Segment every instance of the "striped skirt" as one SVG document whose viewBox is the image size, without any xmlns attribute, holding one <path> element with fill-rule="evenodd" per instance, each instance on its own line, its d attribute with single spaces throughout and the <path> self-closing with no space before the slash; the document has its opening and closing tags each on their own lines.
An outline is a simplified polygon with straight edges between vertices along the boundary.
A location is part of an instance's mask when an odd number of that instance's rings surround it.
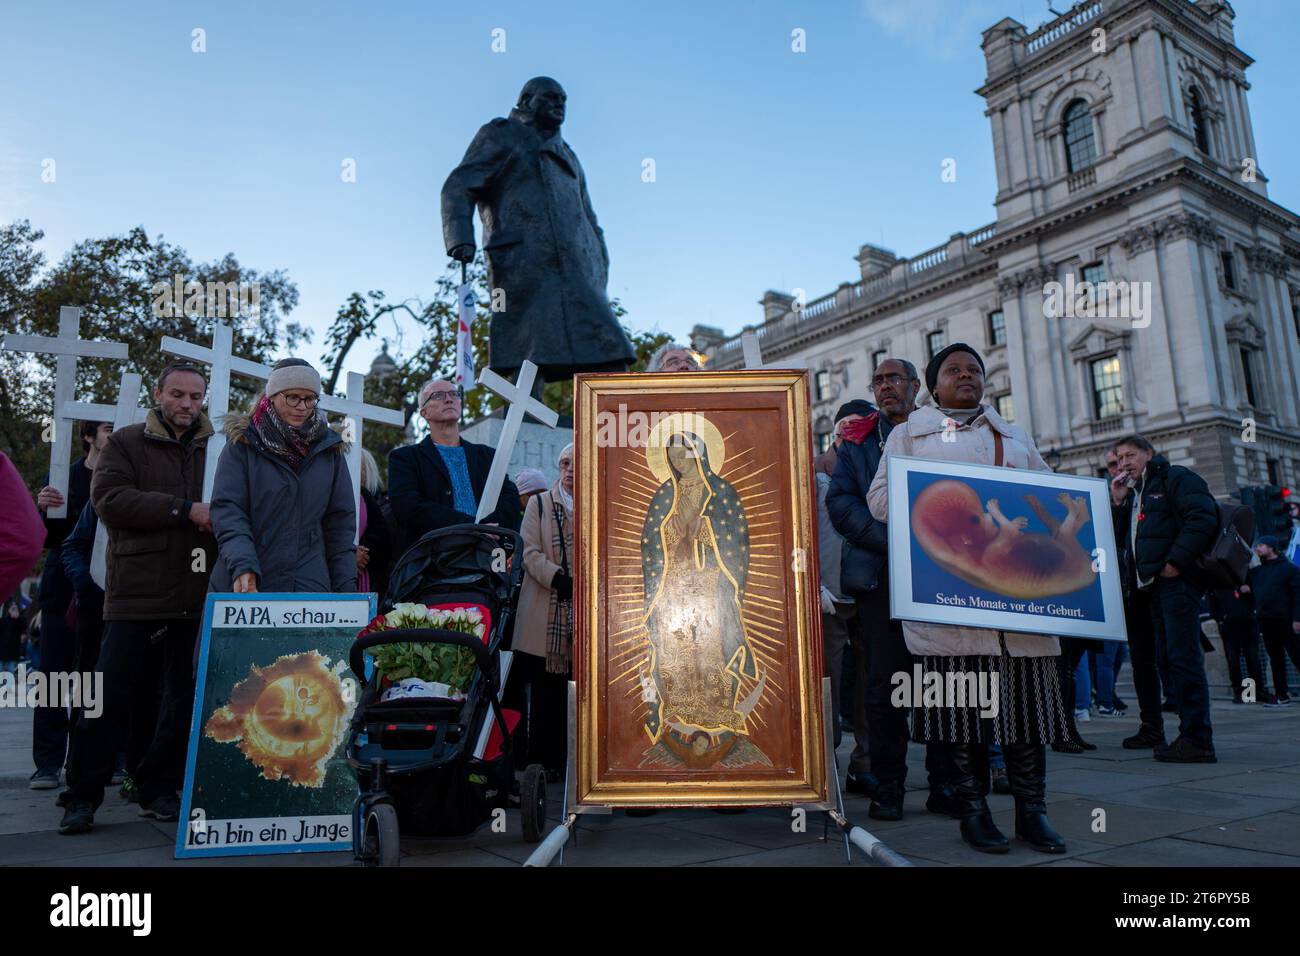
<svg viewBox="0 0 1300 956">
<path fill-rule="evenodd" d="M 1068 738 L 1064 701 L 1059 682 L 1056 656 L 1014 657 L 1004 655 L 924 656 L 916 658 L 925 684 L 934 692 L 913 699 L 912 734 L 916 741 L 993 744 L 1022 743 L 1051 744 Z"/>
</svg>

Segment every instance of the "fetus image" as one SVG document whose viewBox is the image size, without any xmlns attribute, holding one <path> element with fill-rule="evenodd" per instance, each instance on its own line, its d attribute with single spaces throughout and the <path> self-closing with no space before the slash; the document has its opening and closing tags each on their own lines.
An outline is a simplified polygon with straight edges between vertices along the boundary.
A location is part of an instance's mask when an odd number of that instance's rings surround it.
<svg viewBox="0 0 1300 956">
<path fill-rule="evenodd" d="M 911 518 L 913 533 L 923 552 L 942 568 L 971 584 L 1008 597 L 1028 599 L 1065 595 L 1089 586 L 1096 578 L 1090 555 L 1075 537 L 1090 518 L 1087 499 L 1062 492 L 1056 499 L 1066 511 L 1063 521 L 1053 516 L 1034 494 L 1023 495 L 1024 501 L 1051 533 L 1026 532 L 1027 517 L 1006 518 L 996 498 L 983 505 L 976 490 L 959 480 L 941 480 L 926 487 L 916 499 Z"/>
</svg>

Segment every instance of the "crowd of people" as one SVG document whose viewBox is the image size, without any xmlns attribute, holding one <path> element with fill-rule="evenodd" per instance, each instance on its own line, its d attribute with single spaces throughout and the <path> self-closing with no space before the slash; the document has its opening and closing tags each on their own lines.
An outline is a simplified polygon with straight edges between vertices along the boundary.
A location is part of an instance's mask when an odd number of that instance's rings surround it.
<svg viewBox="0 0 1300 956">
<path fill-rule="evenodd" d="M 986 799 L 991 790 L 1015 796 L 1015 835 L 1042 852 L 1064 853 L 1065 843 L 1046 818 L 1046 749 L 1072 754 L 1097 749 L 1078 730 L 1094 711 L 1101 717 L 1122 717 L 1128 709 L 1114 689 L 1127 650 L 1141 723 L 1122 747 L 1149 750 L 1157 761 L 1216 762 L 1200 620 L 1212 616 L 1219 622 L 1235 697 L 1284 707 L 1289 701 L 1285 670 L 1287 656 L 1300 667 L 1300 509 L 1292 507 L 1293 531 L 1287 544 L 1262 536 L 1255 547 L 1261 560 L 1242 587 L 1208 593 L 1197 563 L 1219 532 L 1219 507 L 1199 474 L 1169 462 L 1141 435 L 1122 436 L 1105 454 L 1121 578 L 1128 642 L 1092 640 L 894 620 L 889 609 L 888 460 L 893 455 L 1049 471 L 1031 438 L 983 401 L 985 364 L 976 349 L 958 342 L 936 354 L 923 373 L 929 404 L 918 404 L 923 382 L 911 362 L 893 357 L 878 363 L 871 384 L 873 403 L 857 398 L 837 411 L 832 446 L 817 458 L 824 654 L 838 716 L 853 728 L 857 744 L 849 760 L 846 789 L 872 796 L 868 815 L 879 820 L 902 819 L 908 742 L 924 743 L 929 790 L 926 810 L 958 818 L 961 837 L 978 851 L 1005 853 L 1010 843 L 995 825 Z M 891 704 L 892 676 L 910 673 L 917 664 L 923 673 L 990 675 L 1000 686 L 1000 706 L 991 718 L 975 701 L 901 708 Z M 1264 688 L 1258 645 L 1261 632 L 1274 667 L 1274 694 Z M 1176 713 L 1179 731 L 1171 742 L 1165 735 L 1164 714 Z M 852 680 L 854 700 L 841 702 L 839 686 Z M 852 648 L 854 667 L 841 671 L 846 645 Z M 1241 678 L 1243 656 L 1251 679 Z"/>
<path fill-rule="evenodd" d="M 871 798 L 869 815 L 885 821 L 903 818 L 909 742 L 924 744 L 929 793 L 925 809 L 958 819 L 960 836 L 977 850 L 1002 854 L 1010 845 L 993 820 L 986 797 L 993 790 L 1015 796 L 1015 835 L 1045 853 L 1066 849 L 1047 816 L 1046 748 L 1073 754 L 1092 748 L 1077 727 L 1094 712 L 1111 718 L 1127 711 L 1114 689 L 1128 651 L 1141 725 L 1122 745 L 1173 762 L 1213 762 L 1215 757 L 1200 621 L 1217 620 L 1237 701 L 1288 705 L 1286 657 L 1300 666 L 1300 511 L 1289 539 L 1259 538 L 1258 562 L 1240 588 L 1203 591 L 1196 562 L 1218 530 L 1218 507 L 1202 477 L 1165 459 L 1142 435 L 1123 436 L 1105 454 L 1129 639 L 1124 644 L 892 618 L 889 598 L 888 459 L 901 456 L 1049 471 L 1030 436 L 984 402 L 985 366 L 977 350 L 959 342 L 938 353 L 921 373 L 907 360 L 889 357 L 874 369 L 870 399 L 854 399 L 837 410 L 832 446 L 815 460 L 825 669 L 831 681 L 836 746 L 845 728 L 855 737 L 844 786 Z M 431 530 L 474 521 L 495 452 L 460 436 L 462 391 L 448 380 L 427 382 L 416 400 L 429 436 L 390 452 L 385 493 L 374 456 L 363 452 L 358 514 L 340 432 L 330 428 L 320 407 L 321 375 L 304 359 L 277 362 L 253 408 L 214 424 L 203 411 L 208 383 L 200 366 L 172 363 L 157 377 L 147 421 L 112 432 L 107 423 L 85 422 L 65 495 L 46 483 L 32 499 L 8 459 L 0 455 L 0 497 L 16 516 L 0 536 L 0 594 L 13 595 L 0 609 L 0 670 L 14 670 L 24 656 L 48 671 L 96 670 L 105 676 L 102 715 L 94 721 L 57 704 L 34 711 L 32 789 L 57 789 L 66 770 L 61 833 L 86 833 L 110 785 L 149 818 L 177 820 L 193 701 L 197 634 L 208 592 L 377 592 L 384 601 L 390 571 L 403 551 Z M 566 683 L 572 673 L 574 572 L 574 446 L 559 454 L 557 482 L 530 468 L 507 480 L 488 522 L 521 532 L 523 575 L 507 704 L 525 712 L 522 760 L 543 764 L 552 779 L 564 770 L 567 748 Z M 895 675 L 924 672 L 980 674 L 998 682 L 1000 705 L 991 715 L 974 702 L 902 707 L 892 703 Z M 671 341 L 651 356 L 649 371 L 676 373 L 702 370 L 694 351 Z M 208 445 L 218 426 L 226 438 L 209 502 L 202 493 Z M 97 524 L 110 530 L 103 589 L 91 572 Z M 18 588 L 45 547 L 40 584 L 27 593 Z M 1273 692 L 1266 690 L 1260 638 L 1272 661 Z M 1179 733 L 1167 742 L 1163 715 L 1176 712 Z M 66 503 L 66 518 L 43 514 Z"/>
<path fill-rule="evenodd" d="M 208 386 L 202 368 L 184 362 L 166 366 L 153 385 L 153 406 L 144 422 L 113 432 L 107 423 L 87 422 L 79 430 L 84 454 L 71 465 L 66 496 L 47 483 L 31 498 L 8 458 L 0 458 L 0 498 L 19 520 L 1 540 L 0 593 L 15 595 L 0 612 L 0 666 L 15 671 L 27 647 L 30 665 L 48 673 L 95 671 L 103 675 L 102 708 L 94 720 L 59 700 L 34 708 L 32 789 L 58 789 L 62 834 L 88 833 L 111 785 L 146 818 L 176 821 L 192 714 L 198 630 L 208 592 L 377 592 L 383 601 L 390 571 L 402 548 L 432 529 L 474 521 L 493 450 L 459 438 L 460 392 L 451 382 L 432 381 L 420 391 L 420 412 L 431 428 L 423 443 L 395 450 L 389 460 L 390 496 L 383 491 L 375 458 L 363 452 L 359 513 L 339 432 L 329 426 L 320 405 L 321 376 L 306 360 L 291 358 L 277 362 L 253 408 L 214 424 L 203 411 Z M 519 493 L 508 479 L 492 521 L 517 529 L 520 515 Z M 226 438 L 208 502 L 202 491 L 209 443 L 218 426 Z M 109 531 L 102 590 L 91 571 L 97 526 L 101 521 Z M 39 581 L 27 596 L 18 588 L 44 546 L 45 559 Z M 45 513 L 66 504 L 66 518 Z"/>
</svg>

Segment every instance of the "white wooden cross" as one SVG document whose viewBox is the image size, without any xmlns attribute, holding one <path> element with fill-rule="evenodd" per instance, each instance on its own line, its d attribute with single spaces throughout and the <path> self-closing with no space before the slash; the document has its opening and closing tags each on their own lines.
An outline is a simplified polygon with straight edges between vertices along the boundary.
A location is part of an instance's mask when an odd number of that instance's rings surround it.
<svg viewBox="0 0 1300 956">
<path fill-rule="evenodd" d="M 219 419 L 229 413 L 229 378 L 232 373 L 262 381 L 269 379 L 272 369 L 268 366 L 231 355 L 233 337 L 230 325 L 217 322 L 214 327 L 214 345 L 209 349 L 169 337 L 162 339 L 162 350 L 166 353 L 212 365 L 208 394 L 208 414 L 214 428 L 214 435 L 209 439 L 206 453 L 203 498 L 210 502 L 217 461 L 226 442 Z M 347 381 L 348 395 L 358 397 L 345 399 L 327 395 L 320 395 L 319 407 L 325 411 L 350 416 L 352 428 L 352 441 L 347 451 L 349 470 L 353 485 L 357 524 L 354 533 L 354 544 L 359 538 L 360 514 L 360 474 L 362 439 L 362 421 L 368 420 L 401 427 L 405 426 L 405 417 L 402 411 L 363 403 L 364 375 L 350 371 Z"/>
<path fill-rule="evenodd" d="M 520 368 L 516 383 L 512 384 L 487 367 L 478 375 L 478 382 L 506 400 L 509 406 L 503 427 L 479 504 L 475 521 L 481 522 L 496 510 L 520 427 L 526 414 L 530 414 L 550 428 L 555 428 L 558 422 L 558 414 L 531 395 L 538 367 L 526 359 Z"/>
<path fill-rule="evenodd" d="M 138 406 L 138 399 L 143 377 L 139 373 L 123 372 L 121 378 L 117 404 L 111 405 L 66 402 L 60 410 L 66 418 L 96 421 L 110 421 L 114 432 L 129 425 L 145 421 L 151 409 Z M 92 578 L 101 588 L 105 588 L 108 535 L 106 525 L 99 521 L 91 552 L 90 573 Z"/>
<path fill-rule="evenodd" d="M 161 349 L 164 353 L 211 366 L 207 398 L 207 414 L 214 430 L 206 446 L 202 499 L 210 503 L 217 464 L 225 442 L 220 419 L 229 413 L 230 377 L 232 373 L 265 381 L 272 370 L 267 366 L 236 357 L 232 354 L 233 336 L 231 326 L 225 323 L 214 323 L 213 344 L 211 349 L 168 336 L 161 340 Z"/>
<path fill-rule="evenodd" d="M 807 369 L 807 362 L 802 359 L 788 359 L 772 365 L 765 365 L 762 359 L 761 348 L 756 333 L 751 330 L 743 333 L 741 337 L 741 342 L 745 369 L 779 368 L 786 369 Z"/>
<path fill-rule="evenodd" d="M 55 394 L 52 413 L 51 453 L 48 484 L 58 490 L 65 503 L 47 508 L 46 516 L 50 518 L 66 518 L 70 462 L 64 425 L 71 425 L 72 420 L 64 417 L 63 406 L 75 400 L 77 357 L 91 357 L 126 360 L 129 356 L 126 343 L 80 340 L 79 335 L 81 308 L 65 306 L 60 308 L 58 337 L 6 334 L 0 340 L 0 350 L 56 354 Z"/>
<path fill-rule="evenodd" d="M 360 502 L 363 422 L 367 420 L 402 428 L 406 423 L 404 413 L 399 410 L 364 403 L 364 376 L 357 372 L 349 372 L 347 376 L 347 398 L 324 395 L 320 397 L 320 407 L 326 411 L 348 416 L 348 428 L 344 438 L 350 443 L 346 452 L 349 470 L 352 481 L 357 522 L 357 531 L 353 543 L 359 542 L 361 506 Z M 380 520 L 380 515 L 369 515 L 368 521 Z"/>
</svg>

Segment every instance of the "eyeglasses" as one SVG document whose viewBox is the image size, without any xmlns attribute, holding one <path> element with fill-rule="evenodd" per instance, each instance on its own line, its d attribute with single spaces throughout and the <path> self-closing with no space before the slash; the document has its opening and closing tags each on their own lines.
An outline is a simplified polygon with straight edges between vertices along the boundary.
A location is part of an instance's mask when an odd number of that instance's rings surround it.
<svg viewBox="0 0 1300 956">
<path fill-rule="evenodd" d="M 908 380 L 904 375 L 893 373 L 881 376 L 877 376 L 872 379 L 871 386 L 873 390 L 880 388 L 887 384 L 896 387 L 905 384 Z"/>
<path fill-rule="evenodd" d="M 438 390 L 430 393 L 426 399 L 425 404 L 427 405 L 430 401 L 451 402 L 460 400 L 460 396 L 458 392 L 454 390 Z"/>
<path fill-rule="evenodd" d="M 318 399 L 316 396 L 304 396 L 284 394 L 282 396 L 285 402 L 291 407 L 296 408 L 301 407 L 312 408 L 316 406 Z"/>
</svg>

